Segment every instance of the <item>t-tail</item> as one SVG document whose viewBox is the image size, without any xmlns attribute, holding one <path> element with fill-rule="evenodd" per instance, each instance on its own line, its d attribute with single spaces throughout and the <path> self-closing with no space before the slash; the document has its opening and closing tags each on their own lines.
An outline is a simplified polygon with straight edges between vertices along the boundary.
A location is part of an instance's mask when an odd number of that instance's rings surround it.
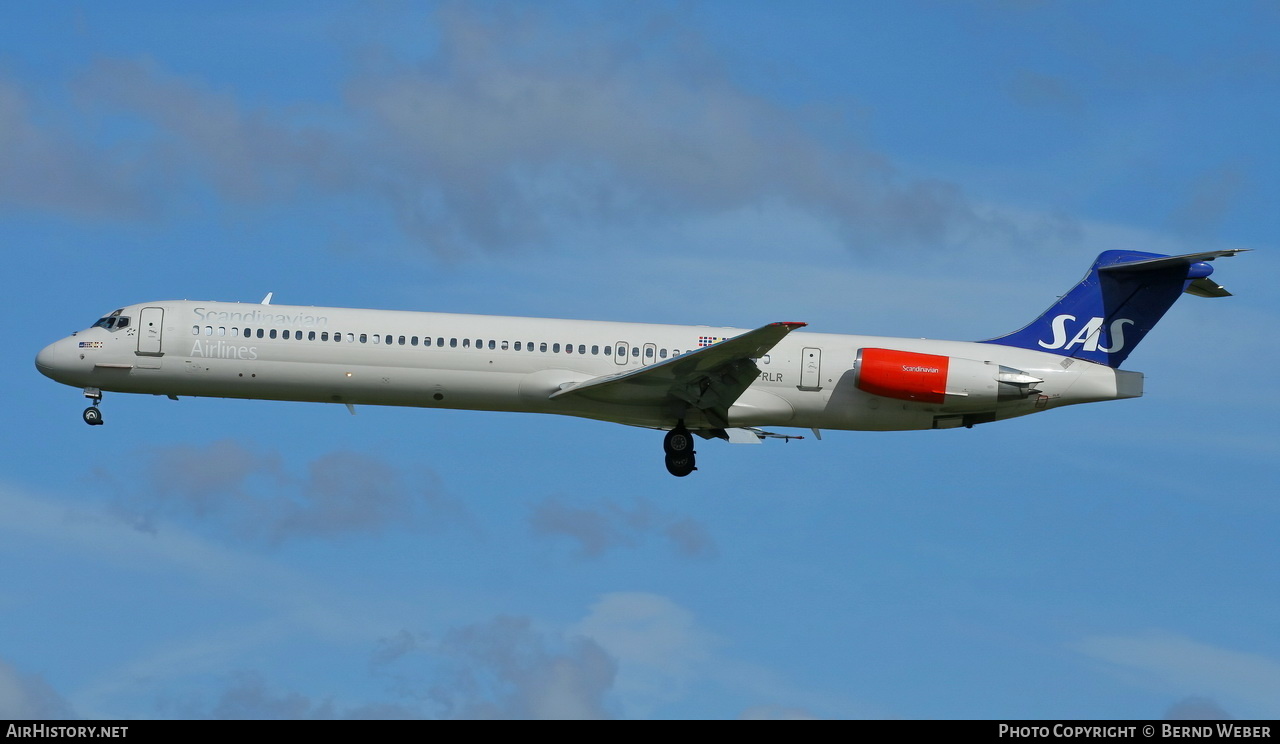
<svg viewBox="0 0 1280 744">
<path fill-rule="evenodd" d="M 1174 256 L 1126 250 L 1111 250 L 1100 254 L 1084 278 L 1037 319 L 1016 332 L 983 342 L 1042 351 L 1119 367 L 1183 292 L 1203 297 L 1231 296 L 1224 288 L 1208 278 L 1214 269 L 1207 262 L 1223 256 L 1233 256 L 1245 248 Z"/>
</svg>

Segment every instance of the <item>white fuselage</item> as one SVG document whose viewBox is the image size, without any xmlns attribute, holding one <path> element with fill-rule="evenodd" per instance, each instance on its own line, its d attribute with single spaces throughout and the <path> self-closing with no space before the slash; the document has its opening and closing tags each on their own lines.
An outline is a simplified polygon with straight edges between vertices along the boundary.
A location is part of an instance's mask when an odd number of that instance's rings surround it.
<svg viewBox="0 0 1280 744">
<path fill-rule="evenodd" d="M 734 328 L 212 302 L 164 301 L 123 307 L 117 315 L 131 319 L 124 328 L 95 326 L 49 345 L 36 359 L 41 372 L 62 383 L 99 391 L 563 414 L 665 429 L 677 423 L 669 407 L 549 396 L 568 385 L 657 363 L 747 332 Z M 938 428 L 1015 417 L 1058 406 L 1141 395 L 1141 375 L 1057 355 L 994 344 L 794 332 L 757 361 L 759 376 L 728 410 L 731 427 L 788 426 L 821 429 L 899 430 Z M 855 385 L 855 361 L 865 348 L 902 350 L 1010 367 L 1039 379 L 1034 395 L 984 406 L 979 418 L 962 402 L 929 403 L 870 394 Z"/>
</svg>

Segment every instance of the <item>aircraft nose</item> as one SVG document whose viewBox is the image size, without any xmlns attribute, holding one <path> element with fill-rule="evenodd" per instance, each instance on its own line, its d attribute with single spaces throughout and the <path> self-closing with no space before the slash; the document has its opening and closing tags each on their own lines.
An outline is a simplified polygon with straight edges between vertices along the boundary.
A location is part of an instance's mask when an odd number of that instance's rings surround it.
<svg viewBox="0 0 1280 744">
<path fill-rule="evenodd" d="M 47 377 L 54 378 L 59 368 L 65 366 L 66 346 L 64 342 L 58 341 L 45 347 L 36 355 L 35 364 L 38 370 Z"/>
</svg>

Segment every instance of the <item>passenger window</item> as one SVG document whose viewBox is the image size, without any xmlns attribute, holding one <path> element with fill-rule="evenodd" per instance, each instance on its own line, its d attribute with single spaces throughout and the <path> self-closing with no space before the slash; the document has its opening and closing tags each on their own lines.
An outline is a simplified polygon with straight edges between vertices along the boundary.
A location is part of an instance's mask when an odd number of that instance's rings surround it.
<svg viewBox="0 0 1280 744">
<path fill-rule="evenodd" d="M 443 347 L 444 345 L 444 339 L 442 338 L 437 337 L 436 342 L 436 346 L 439 347 Z"/>
<path fill-rule="evenodd" d="M 545 353 L 547 350 L 547 346 L 548 346 L 546 342 L 542 342 L 539 347 L 541 352 Z"/>
<path fill-rule="evenodd" d="M 535 346 L 534 342 L 530 341 L 529 343 L 528 341 L 526 347 L 529 352 L 533 352 L 535 350 Z"/>
<path fill-rule="evenodd" d="M 584 354 L 586 353 L 586 349 L 585 345 L 580 344 L 578 347 L 578 353 L 580 354 Z"/>
<path fill-rule="evenodd" d="M 309 331 L 308 334 L 308 339 L 306 340 L 312 341 L 316 340 L 316 332 L 314 331 Z"/>
<path fill-rule="evenodd" d="M 770 364 L 770 355 L 766 354 L 763 358 L 763 362 L 766 364 Z"/>
<path fill-rule="evenodd" d="M 373 334 L 372 339 L 372 343 L 376 345 L 376 344 L 380 344 L 381 340 L 381 336 L 377 334 Z"/>
<path fill-rule="evenodd" d="M 663 348 L 664 349 L 661 349 L 659 353 L 659 357 L 662 359 L 666 359 L 668 353 L 667 349 Z"/>
<path fill-rule="evenodd" d="M 653 359 L 655 351 L 654 348 L 646 346 L 645 351 L 645 355 L 646 359 Z"/>
<path fill-rule="evenodd" d="M 353 333 L 349 332 L 346 335 L 346 339 L 347 343 L 355 343 L 355 337 Z"/>
<path fill-rule="evenodd" d="M 200 331 L 200 327 L 198 325 L 194 325 L 196 326 L 193 326 L 193 335 L 199 335 Z"/>
<path fill-rule="evenodd" d="M 319 340 L 326 342 L 329 340 L 329 334 L 326 330 L 325 332 L 321 332 L 321 339 Z"/>
<path fill-rule="evenodd" d="M 475 344 L 475 348 L 479 349 L 483 348 L 483 340 L 479 339 L 476 339 Z"/>
<path fill-rule="evenodd" d="M 458 344 L 457 339 L 455 338 L 451 338 L 449 344 L 450 348 L 456 348 Z"/>
<path fill-rule="evenodd" d="M 638 358 L 640 354 L 640 347 L 636 346 L 632 346 L 632 357 Z"/>
<path fill-rule="evenodd" d="M 565 349 L 566 353 L 572 354 L 574 350 L 574 348 L 572 344 L 566 344 Z"/>
<path fill-rule="evenodd" d="M 405 345 L 406 343 L 406 337 L 404 336 L 399 336 L 398 339 L 398 345 Z M 416 338 L 415 340 L 415 345 L 416 343 Z"/>
<path fill-rule="evenodd" d="M 612 347 L 610 346 L 605 346 L 603 352 L 605 356 L 612 356 Z"/>
<path fill-rule="evenodd" d="M 281 335 L 282 339 L 287 340 L 291 339 L 290 338 L 290 331 L 286 329 L 287 330 L 283 330 Z"/>
<path fill-rule="evenodd" d="M 509 346 L 508 345 L 508 341 L 504 340 L 501 343 L 501 350 L 505 351 L 508 350 Z"/>
<path fill-rule="evenodd" d="M 224 327 L 218 327 L 217 330 L 217 335 L 220 336 L 225 336 L 226 334 L 226 328 Z"/>
<path fill-rule="evenodd" d="M 256 330 L 256 337 L 260 339 L 264 338 L 264 329 L 260 328 Z"/>
<path fill-rule="evenodd" d="M 560 351 L 560 344 L 558 343 L 554 343 L 552 349 L 554 354 L 555 353 L 559 353 Z"/>
<path fill-rule="evenodd" d="M 491 351 L 492 350 L 496 348 L 496 344 L 495 340 L 489 340 L 488 343 L 488 347 Z"/>
<path fill-rule="evenodd" d="M 598 355 L 599 353 L 599 346 L 597 345 L 592 345 L 591 348 L 591 354 L 594 355 Z"/>
<path fill-rule="evenodd" d="M 468 338 L 464 338 L 462 344 L 463 349 L 470 348 L 470 339 Z"/>
<path fill-rule="evenodd" d="M 231 327 L 231 331 L 230 335 L 233 337 L 238 337 L 239 331 L 238 327 Z"/>
<path fill-rule="evenodd" d="M 368 342 L 368 334 L 362 333 L 359 337 L 360 343 L 364 344 Z"/>
<path fill-rule="evenodd" d="M 514 350 L 516 351 L 520 351 L 522 350 L 522 346 L 520 341 L 516 341 L 515 343 L 514 341 Z"/>
<path fill-rule="evenodd" d="M 419 338 L 417 336 L 414 336 L 410 337 L 410 345 L 413 346 L 418 346 L 419 342 Z"/>
<path fill-rule="evenodd" d="M 271 329 L 269 335 L 271 339 L 276 339 L 278 335 L 278 333 L 277 329 Z"/>
<path fill-rule="evenodd" d="M 210 326 L 206 326 L 204 330 L 205 335 L 208 336 L 212 336 L 213 334 L 213 328 Z"/>
</svg>

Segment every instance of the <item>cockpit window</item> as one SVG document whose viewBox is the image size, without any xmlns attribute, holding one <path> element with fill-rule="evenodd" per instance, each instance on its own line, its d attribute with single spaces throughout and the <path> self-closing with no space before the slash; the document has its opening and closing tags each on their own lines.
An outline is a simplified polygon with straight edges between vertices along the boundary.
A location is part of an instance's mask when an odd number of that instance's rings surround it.
<svg viewBox="0 0 1280 744">
<path fill-rule="evenodd" d="M 129 318 L 121 315 L 124 309 L 119 309 L 109 315 L 98 320 L 90 327 L 101 327 L 110 330 L 124 328 L 129 325 Z"/>
</svg>

